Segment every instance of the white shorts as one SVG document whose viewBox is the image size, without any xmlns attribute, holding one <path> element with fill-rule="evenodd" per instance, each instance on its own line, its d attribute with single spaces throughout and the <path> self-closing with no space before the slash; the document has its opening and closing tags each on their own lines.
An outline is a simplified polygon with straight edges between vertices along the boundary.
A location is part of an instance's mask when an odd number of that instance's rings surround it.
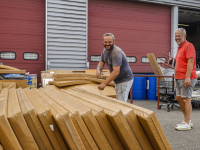
<svg viewBox="0 0 200 150">
<path fill-rule="evenodd" d="M 127 102 L 130 89 L 131 89 L 133 82 L 133 78 L 132 80 L 125 82 L 117 84 L 115 84 L 116 98 L 117 99 L 122 101 Z"/>
</svg>

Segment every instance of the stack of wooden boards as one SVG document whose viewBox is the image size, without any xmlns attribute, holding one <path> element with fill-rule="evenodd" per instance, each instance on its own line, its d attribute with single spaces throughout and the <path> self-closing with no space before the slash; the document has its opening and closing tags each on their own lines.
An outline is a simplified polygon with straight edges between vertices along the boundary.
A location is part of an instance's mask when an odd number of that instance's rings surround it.
<svg viewBox="0 0 200 150">
<path fill-rule="evenodd" d="M 105 75 L 103 75 L 102 74 L 101 79 L 96 78 L 96 75 L 91 73 L 67 73 L 69 74 L 63 73 L 54 73 L 53 76 L 54 81 L 49 81 L 50 86 L 51 85 L 55 85 L 59 87 L 69 86 L 73 85 L 86 84 L 97 83 L 101 83 L 105 81 L 105 79 L 109 76 Z M 114 82 L 112 81 L 107 85 L 111 86 L 115 86 Z"/>
<path fill-rule="evenodd" d="M 9 66 L 4 65 L 0 65 L 0 74 L 25 74 L 26 72 L 26 70 L 22 70 Z"/>
<path fill-rule="evenodd" d="M 52 70 L 42 71 L 41 74 L 41 83 L 43 83 L 42 86 L 44 88 L 47 86 L 56 86 L 57 89 L 68 89 L 72 88 L 76 86 L 81 87 L 90 91 L 101 94 L 111 97 L 116 97 L 116 93 L 114 88 L 114 84 L 115 85 L 113 81 L 109 83 L 110 84 L 106 86 L 104 90 L 101 91 L 99 90 L 98 89 L 99 84 L 103 82 L 110 74 L 108 70 L 104 70 L 102 71 L 102 75 L 100 79 L 96 78 L 96 69 L 90 69 L 88 70 Z"/>
<path fill-rule="evenodd" d="M 5 150 L 12 150 L 16 149 L 33 150 L 33 149 L 64 150 L 68 149 L 75 150 L 113 150 L 121 150 L 125 149 L 130 150 L 152 150 L 154 149 L 171 150 L 171 147 L 160 125 L 154 112 L 131 104 L 127 103 L 102 95 L 97 94 L 77 87 L 67 90 L 60 90 L 49 88 L 48 86 L 44 89 L 31 89 L 25 88 L 11 89 L 3 88 L 0 94 L 0 142 Z"/>
<path fill-rule="evenodd" d="M 20 87 L 24 88 L 27 87 L 27 80 L 22 80 L 11 79 L 7 80 L 0 80 L 0 89 L 3 88 L 16 88 Z M 4 65 L 0 65 L 0 75 L 9 74 L 26 74 L 26 70 L 22 70 L 9 66 Z"/>
</svg>

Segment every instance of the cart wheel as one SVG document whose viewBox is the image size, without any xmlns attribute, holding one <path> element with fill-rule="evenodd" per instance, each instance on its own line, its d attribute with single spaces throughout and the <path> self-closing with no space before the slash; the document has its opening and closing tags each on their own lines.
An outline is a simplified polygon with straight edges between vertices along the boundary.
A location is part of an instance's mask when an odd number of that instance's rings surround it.
<svg viewBox="0 0 200 150">
<path fill-rule="evenodd" d="M 170 109 L 166 110 L 169 112 L 170 112 Z"/>
<path fill-rule="evenodd" d="M 159 106 L 159 109 L 161 109 L 161 106 Z"/>
</svg>

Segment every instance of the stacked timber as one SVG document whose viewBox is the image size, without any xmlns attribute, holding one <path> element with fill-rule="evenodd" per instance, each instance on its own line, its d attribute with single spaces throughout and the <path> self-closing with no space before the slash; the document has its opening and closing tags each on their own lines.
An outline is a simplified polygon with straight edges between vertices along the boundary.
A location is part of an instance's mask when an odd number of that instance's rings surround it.
<svg viewBox="0 0 200 150">
<path fill-rule="evenodd" d="M 75 87 L 67 90 L 62 89 L 58 90 L 56 88 L 24 89 L 20 88 L 16 89 L 12 88 L 13 89 L 2 88 L 0 95 L 0 142 L 5 150 L 25 149 L 24 150 L 32 149 L 64 150 L 68 149 L 75 150 L 96 150 L 100 149 L 105 150 L 121 150 L 125 149 L 142 150 L 151 150 L 155 149 L 170 150 L 171 148 L 154 112 L 131 104 L 120 101 L 116 99 L 92 92 L 79 87 Z"/>
<path fill-rule="evenodd" d="M 27 80 L 23 80 L 24 74 L 26 74 L 26 70 L 20 70 L 20 69 L 9 66 L 4 65 L 0 65 L 0 90 L 1 92 L 1 88 L 14 88 L 23 87 L 23 88 L 27 87 Z M 3 77 L 4 75 L 13 76 L 9 78 L 8 79 Z M 23 76 L 20 78 L 13 77 L 17 75 L 18 75 Z M 13 75 L 10 75 L 11 74 Z"/>
<path fill-rule="evenodd" d="M 69 86 L 74 85 L 86 84 L 97 83 L 103 83 L 108 76 L 109 75 L 101 75 L 101 79 L 96 78 L 96 75 L 93 73 L 66 73 L 68 74 L 64 73 L 55 73 L 53 74 L 54 80 L 55 81 L 49 81 L 50 86 L 51 85 L 55 85 L 59 87 Z M 114 82 L 112 81 L 107 85 L 110 86 L 115 86 Z"/>
<path fill-rule="evenodd" d="M 97 93 L 116 98 L 116 93 L 114 88 L 115 84 L 114 81 L 112 81 L 107 85 L 103 91 L 98 90 L 98 88 L 99 84 L 103 83 L 109 75 L 107 72 L 102 74 L 100 79 L 97 78 L 95 74 L 96 73 L 79 73 L 74 72 L 70 73 L 54 73 L 53 76 L 53 80 L 55 81 L 49 81 L 49 85 L 52 85 L 51 88 L 62 89 L 68 89 L 72 88 L 76 86 L 84 88 Z M 49 88 L 51 87 L 47 85 L 45 88 Z"/>
<path fill-rule="evenodd" d="M 4 65 L 0 65 L 0 74 L 26 74 L 26 70 L 20 70 L 20 69 L 9 66 Z"/>
</svg>

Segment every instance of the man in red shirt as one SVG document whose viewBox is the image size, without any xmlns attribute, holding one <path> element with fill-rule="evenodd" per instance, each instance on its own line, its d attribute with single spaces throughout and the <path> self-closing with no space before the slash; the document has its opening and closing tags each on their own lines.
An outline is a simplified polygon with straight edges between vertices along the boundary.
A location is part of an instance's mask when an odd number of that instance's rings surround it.
<svg viewBox="0 0 200 150">
<path fill-rule="evenodd" d="M 181 124 L 177 124 L 175 128 L 177 130 L 190 130 L 193 125 L 193 124 L 190 119 L 191 119 L 192 107 L 191 102 L 191 98 L 193 90 L 194 87 L 197 81 L 196 66 L 196 54 L 194 46 L 189 42 L 186 39 L 186 33 L 185 29 L 181 28 L 178 28 L 175 33 L 175 40 L 179 46 L 177 51 L 176 58 L 175 72 L 176 90 L 176 98 L 179 104 L 184 116 L 184 120 Z"/>
</svg>

